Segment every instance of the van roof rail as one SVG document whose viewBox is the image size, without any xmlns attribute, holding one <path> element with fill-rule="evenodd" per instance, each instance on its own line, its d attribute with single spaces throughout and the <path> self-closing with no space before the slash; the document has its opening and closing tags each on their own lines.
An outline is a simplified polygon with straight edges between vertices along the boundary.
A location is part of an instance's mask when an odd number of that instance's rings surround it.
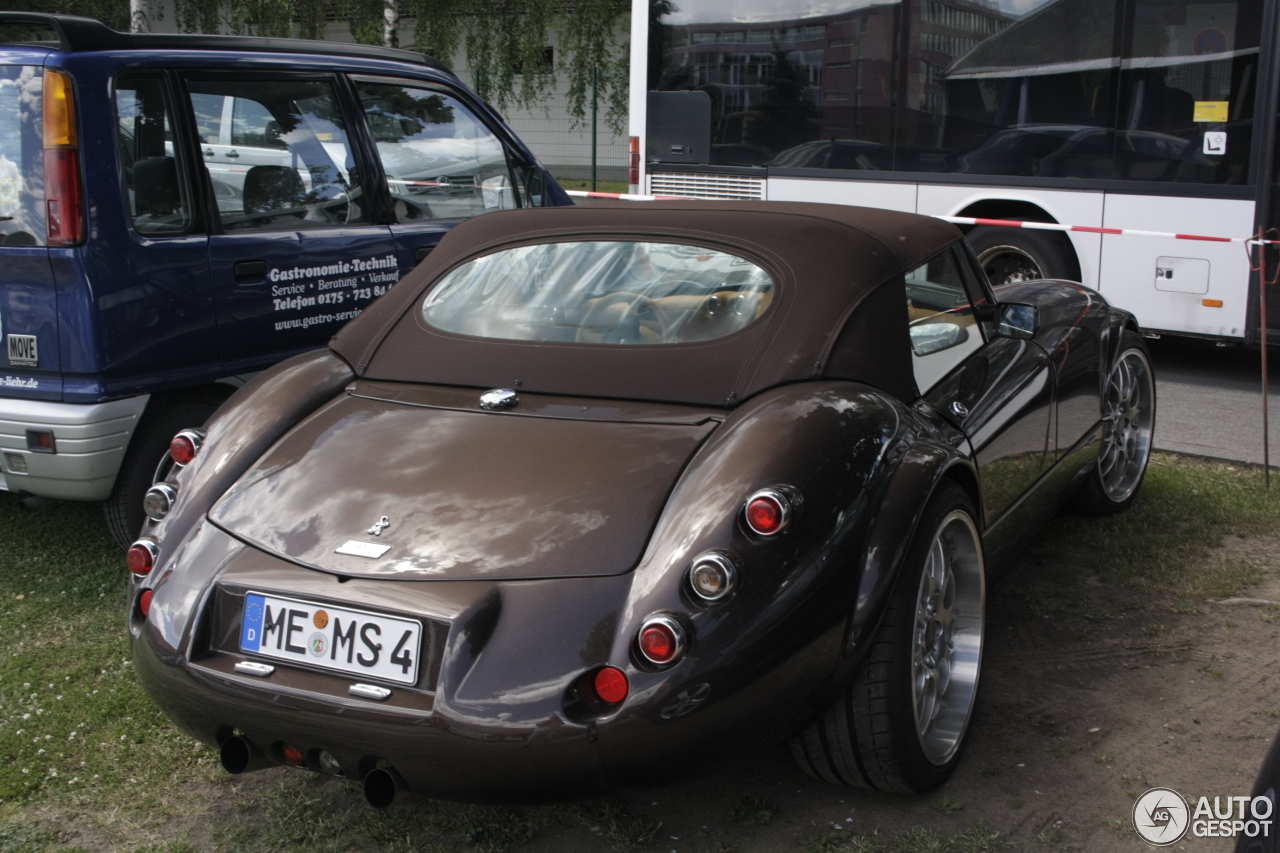
<svg viewBox="0 0 1280 853">
<path fill-rule="evenodd" d="M 56 35 L 56 42 L 40 41 L 27 43 L 55 45 L 63 51 L 71 53 L 112 50 L 230 50 L 332 55 L 411 62 L 450 72 L 448 66 L 436 59 L 418 52 L 372 45 L 286 38 L 190 34 L 124 33 L 112 29 L 96 19 L 76 16 L 26 12 L 0 11 L 0 26 L 25 25 L 51 29 Z"/>
</svg>

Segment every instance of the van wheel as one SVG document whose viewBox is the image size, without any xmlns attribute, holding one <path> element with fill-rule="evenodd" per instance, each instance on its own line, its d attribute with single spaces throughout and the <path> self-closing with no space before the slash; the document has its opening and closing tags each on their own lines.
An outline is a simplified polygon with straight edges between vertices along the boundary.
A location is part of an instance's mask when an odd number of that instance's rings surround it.
<svg viewBox="0 0 1280 853">
<path fill-rule="evenodd" d="M 905 793 L 926 793 L 944 783 L 958 762 L 974 710 L 983 649 L 985 614 L 985 583 L 982 544 L 975 522 L 976 512 L 967 493 L 953 481 L 942 480 L 929 501 L 867 654 L 852 683 L 819 718 L 791 741 L 792 754 L 801 768 L 816 778 L 860 788 Z"/>
<path fill-rule="evenodd" d="M 1023 281 L 1041 279 L 1062 279 L 1079 281 L 1080 271 L 1072 253 L 1060 235 L 1001 226 L 979 226 L 970 231 L 967 237 L 991 283 L 994 287 Z"/>
<path fill-rule="evenodd" d="M 142 507 L 143 496 L 152 485 L 168 476 L 172 463 L 168 453 L 169 445 L 174 435 L 183 429 L 202 426 L 219 406 L 221 401 L 188 398 L 168 403 L 157 409 L 148 409 L 132 438 L 113 488 L 105 503 L 105 517 L 111 535 L 122 549 L 127 549 L 138 537 L 145 519 Z"/>
</svg>

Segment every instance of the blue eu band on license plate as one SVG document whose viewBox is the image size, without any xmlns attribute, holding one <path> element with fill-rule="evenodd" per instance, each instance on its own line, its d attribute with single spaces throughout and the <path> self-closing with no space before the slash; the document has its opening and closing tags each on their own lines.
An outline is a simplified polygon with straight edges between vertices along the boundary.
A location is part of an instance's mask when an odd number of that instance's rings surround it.
<svg viewBox="0 0 1280 853">
<path fill-rule="evenodd" d="M 416 683 L 422 628 L 418 621 L 253 592 L 245 596 L 240 646 L 243 652 L 351 674 L 405 684 Z"/>
</svg>

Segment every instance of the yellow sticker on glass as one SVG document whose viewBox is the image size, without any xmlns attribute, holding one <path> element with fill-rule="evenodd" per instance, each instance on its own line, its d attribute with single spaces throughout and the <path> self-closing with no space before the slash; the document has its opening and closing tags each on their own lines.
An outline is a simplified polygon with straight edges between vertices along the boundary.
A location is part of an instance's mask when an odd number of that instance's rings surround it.
<svg viewBox="0 0 1280 853">
<path fill-rule="evenodd" d="M 329 142 L 333 140 L 333 134 L 330 132 L 320 132 L 315 135 L 319 141 L 325 142 Z M 1197 103 L 1197 110 L 1199 106 L 1199 103 Z M 1195 119 L 1198 121 L 1201 119 Z M 1225 102 L 1224 107 L 1225 109 Z"/>
<path fill-rule="evenodd" d="M 1194 105 L 1193 122 L 1228 122 L 1229 101 L 1196 101 Z"/>
</svg>

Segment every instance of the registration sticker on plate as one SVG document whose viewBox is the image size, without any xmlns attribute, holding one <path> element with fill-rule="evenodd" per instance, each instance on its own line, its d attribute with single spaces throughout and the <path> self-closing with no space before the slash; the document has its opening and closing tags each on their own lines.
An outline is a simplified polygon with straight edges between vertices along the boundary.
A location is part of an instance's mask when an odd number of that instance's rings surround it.
<svg viewBox="0 0 1280 853">
<path fill-rule="evenodd" d="M 240 646 L 243 652 L 405 684 L 416 683 L 422 627 L 421 622 L 252 592 L 245 596 Z"/>
</svg>

